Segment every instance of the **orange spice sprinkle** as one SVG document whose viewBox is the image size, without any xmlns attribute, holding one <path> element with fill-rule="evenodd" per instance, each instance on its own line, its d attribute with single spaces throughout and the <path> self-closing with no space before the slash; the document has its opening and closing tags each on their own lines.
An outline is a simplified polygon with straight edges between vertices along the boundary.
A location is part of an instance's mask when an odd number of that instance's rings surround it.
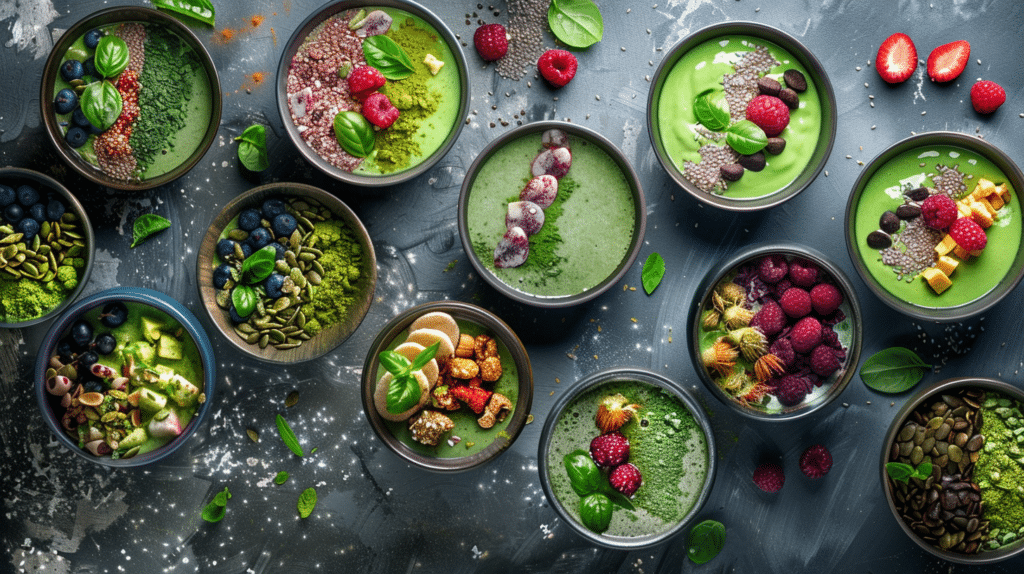
<svg viewBox="0 0 1024 574">
<path fill-rule="evenodd" d="M 264 16 L 258 14 L 257 15 L 253 15 L 251 19 L 251 23 L 253 27 L 257 27 L 261 25 L 264 20 Z"/>
<path fill-rule="evenodd" d="M 261 72 L 256 72 L 251 75 L 252 82 L 257 85 L 261 84 L 265 78 L 264 74 Z"/>
<path fill-rule="evenodd" d="M 233 38 L 234 34 L 233 30 L 229 29 L 225 29 L 221 31 L 222 40 L 227 41 L 231 41 Z"/>
</svg>

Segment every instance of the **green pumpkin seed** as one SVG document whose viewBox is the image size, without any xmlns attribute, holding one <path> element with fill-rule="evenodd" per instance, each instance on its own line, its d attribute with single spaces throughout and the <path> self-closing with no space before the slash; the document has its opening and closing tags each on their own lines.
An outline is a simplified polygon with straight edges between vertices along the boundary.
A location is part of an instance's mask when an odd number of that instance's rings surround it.
<svg viewBox="0 0 1024 574">
<path fill-rule="evenodd" d="M 239 228 L 235 228 L 228 232 L 228 238 L 232 240 L 240 242 L 245 241 L 248 237 L 249 233 Z"/>
<path fill-rule="evenodd" d="M 254 442 L 259 442 L 259 435 L 256 430 L 251 429 L 247 429 L 246 432 L 249 438 Z"/>
<path fill-rule="evenodd" d="M 286 350 L 293 349 L 299 347 L 301 343 L 296 342 L 294 343 L 278 343 L 273 346 L 279 350 Z"/>
<path fill-rule="evenodd" d="M 258 339 L 258 344 L 261 349 L 265 349 L 269 343 L 269 335 L 265 334 L 264 334 Z"/>
<path fill-rule="evenodd" d="M 280 343 L 285 341 L 286 337 L 284 333 L 277 329 L 271 329 L 267 333 L 272 341 L 276 343 Z"/>
<path fill-rule="evenodd" d="M 285 406 L 289 408 L 293 406 L 298 403 L 299 397 L 299 391 L 293 391 L 288 394 L 285 400 Z"/>
</svg>

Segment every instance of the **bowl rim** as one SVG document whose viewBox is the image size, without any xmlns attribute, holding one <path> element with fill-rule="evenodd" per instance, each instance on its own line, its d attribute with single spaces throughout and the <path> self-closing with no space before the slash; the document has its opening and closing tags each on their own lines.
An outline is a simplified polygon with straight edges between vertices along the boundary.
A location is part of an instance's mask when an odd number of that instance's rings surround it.
<svg viewBox="0 0 1024 574">
<path fill-rule="evenodd" d="M 542 487 L 549 503 L 563 521 L 589 542 L 607 548 L 622 550 L 637 550 L 652 547 L 674 537 L 694 522 L 710 497 L 717 470 L 717 451 L 713 432 L 708 415 L 694 397 L 681 385 L 662 374 L 645 368 L 620 366 L 603 369 L 580 378 L 556 400 L 547 417 L 540 436 L 538 448 L 538 467 Z M 551 478 L 548 463 L 548 453 L 554 428 L 567 405 L 584 393 L 598 386 L 608 383 L 629 380 L 637 381 L 661 388 L 680 400 L 697 422 L 705 438 L 707 449 L 707 471 L 700 494 L 687 514 L 674 526 L 657 534 L 635 537 L 612 537 L 590 531 L 573 519 L 559 499 L 555 495 L 550 485 Z"/>
<path fill-rule="evenodd" d="M 952 307 L 925 307 L 913 304 L 896 297 L 883 288 L 873 277 L 864 262 L 854 229 L 857 204 L 872 177 L 895 157 L 912 149 L 929 145 L 945 145 L 964 148 L 989 160 L 1009 179 L 1020 202 L 1024 206 L 1024 174 L 1011 157 L 994 145 L 983 139 L 952 131 L 931 131 L 910 136 L 890 145 L 868 162 L 853 185 L 847 202 L 844 223 L 844 230 L 848 256 L 861 279 L 880 300 L 894 310 L 910 317 L 924 321 L 945 322 L 961 321 L 981 314 L 1000 302 L 1011 293 L 1024 276 L 1024 235 L 1021 239 L 1014 265 L 1018 268 L 1016 273 L 1009 273 L 986 294 L 970 302 Z"/>
<path fill-rule="evenodd" d="M 788 421 L 804 417 L 823 409 L 834 402 L 849 384 L 856 372 L 862 347 L 863 337 L 862 310 L 852 284 L 845 272 L 822 253 L 812 248 L 792 242 L 765 242 L 751 245 L 726 258 L 709 270 L 695 291 L 695 296 L 688 317 L 688 347 L 695 370 L 709 392 L 736 412 L 750 419 L 775 422 Z M 844 371 L 829 387 L 825 394 L 818 398 L 816 403 L 803 403 L 790 410 L 779 413 L 766 413 L 742 406 L 722 392 L 707 373 L 702 363 L 700 349 L 700 320 L 701 312 L 713 289 L 726 273 L 742 264 L 769 254 L 780 254 L 809 259 L 827 271 L 843 292 L 844 302 L 850 307 L 851 341 L 848 346 Z"/>
<path fill-rule="evenodd" d="M 413 466 L 427 470 L 445 473 L 466 471 L 480 466 L 496 458 L 510 448 L 523 431 L 532 408 L 533 392 L 533 379 L 532 368 L 526 348 L 513 330 L 495 314 L 474 304 L 453 300 L 444 300 L 421 304 L 407 309 L 394 317 L 382 328 L 369 348 L 363 366 L 361 380 L 361 396 L 364 413 L 377 437 L 397 456 Z M 391 342 L 419 316 L 432 311 L 441 311 L 453 314 L 455 318 L 475 323 L 491 331 L 494 337 L 500 339 L 512 356 L 518 372 L 519 394 L 515 407 L 505 431 L 508 435 L 504 445 L 496 440 L 483 450 L 470 456 L 454 458 L 439 458 L 423 455 L 410 448 L 392 434 L 377 411 L 373 398 L 376 382 L 373 376 L 378 362 L 377 353 Z"/>
<path fill-rule="evenodd" d="M 657 68 L 653 77 L 647 103 L 647 129 L 655 156 L 668 176 L 691 196 L 701 202 L 724 210 L 738 212 L 752 212 L 770 209 L 794 197 L 812 184 L 823 169 L 830 155 L 836 138 L 838 119 L 838 113 L 835 94 L 826 70 L 814 54 L 795 37 L 777 28 L 752 21 L 731 21 L 707 26 L 688 35 L 670 49 Z M 657 105 L 666 77 L 678 61 L 691 49 L 704 42 L 727 34 L 734 34 L 758 37 L 775 44 L 791 53 L 807 71 L 818 77 L 814 79 L 822 105 L 822 127 L 817 144 L 808 165 L 814 167 L 810 171 L 806 169 L 784 188 L 762 196 L 739 199 L 702 191 L 692 184 L 676 169 L 661 143 L 661 130 L 657 123 Z"/>
<path fill-rule="evenodd" d="M 55 44 L 44 65 L 40 90 L 40 109 L 48 138 L 65 163 L 85 178 L 97 184 L 124 191 L 139 191 L 151 189 L 171 182 L 186 174 L 201 160 L 216 138 L 219 129 L 223 105 L 218 72 L 207 49 L 195 34 L 177 19 L 154 9 L 140 6 L 117 6 L 96 11 L 72 25 Z M 169 28 L 186 42 L 197 55 L 208 78 L 210 86 L 211 112 L 208 126 L 199 146 L 187 159 L 176 168 L 158 176 L 145 179 L 137 183 L 121 181 L 108 176 L 97 167 L 82 160 L 76 150 L 68 145 L 63 137 L 58 137 L 59 129 L 53 109 L 53 91 L 58 73 L 59 63 L 70 46 L 81 34 L 95 27 L 117 23 L 135 21 L 158 24 Z"/>
<path fill-rule="evenodd" d="M 373 303 L 377 280 L 377 262 L 372 238 L 359 217 L 344 201 L 322 189 L 308 184 L 291 182 L 274 182 L 255 187 L 233 198 L 213 217 L 201 241 L 196 259 L 196 284 L 200 299 L 207 316 L 221 335 L 234 347 L 248 356 L 270 363 L 293 364 L 311 361 L 330 353 L 347 340 L 359 327 Z M 302 347 L 283 351 L 276 349 L 269 356 L 266 350 L 247 343 L 238 337 L 231 324 L 215 302 L 215 290 L 207 279 L 212 273 L 212 264 L 217 242 L 225 226 L 244 208 L 253 207 L 254 199 L 277 195 L 285 196 L 296 195 L 300 197 L 312 197 L 329 209 L 348 226 L 352 228 L 363 242 L 364 258 L 362 269 L 367 272 L 367 284 L 363 298 L 350 320 L 339 322 L 330 328 L 322 330 L 317 336 L 329 333 L 332 329 L 339 328 L 337 343 L 325 346 L 318 354 L 308 356 L 297 353 Z M 346 332 L 341 328 L 350 324 L 351 329 Z"/>
<path fill-rule="evenodd" d="M 77 302 L 51 325 L 39 347 L 34 368 L 34 386 L 36 401 L 47 427 L 62 445 L 82 458 L 94 463 L 110 467 L 137 467 L 157 462 L 177 451 L 197 431 L 213 404 L 216 375 L 216 362 L 213 348 L 198 319 L 180 302 L 161 292 L 142 287 L 121 286 L 103 290 Z M 51 354 L 61 336 L 82 313 L 114 300 L 144 304 L 164 312 L 179 323 L 191 337 L 199 352 L 203 370 L 203 391 L 206 395 L 205 399 L 179 436 L 155 450 L 126 459 L 116 459 L 94 456 L 78 446 L 63 431 L 50 404 L 50 396 L 45 390 L 45 376 Z"/>
<path fill-rule="evenodd" d="M 947 390 L 965 387 L 978 387 L 999 392 L 1024 402 L 1024 391 L 1002 380 L 986 377 L 963 376 L 942 380 L 918 391 L 898 411 L 891 422 L 882 444 L 880 462 L 880 480 L 888 507 L 902 531 L 920 547 L 934 556 L 947 561 L 965 565 L 993 564 L 1024 553 L 1024 539 L 1018 539 L 1016 548 L 1007 549 L 1003 548 L 993 551 L 970 555 L 947 552 L 924 541 L 907 525 L 896 509 L 886 470 L 886 464 L 889 460 L 890 449 L 896 438 L 902 424 L 913 410 L 930 398 Z"/>
<path fill-rule="evenodd" d="M 303 158 L 321 172 L 334 179 L 352 185 L 364 187 L 380 187 L 394 185 L 414 179 L 436 165 L 454 146 L 464 126 L 463 118 L 468 115 L 471 89 L 467 62 L 459 41 L 445 23 L 432 12 L 416 2 L 409 0 L 332 0 L 317 9 L 297 26 L 285 46 L 277 67 L 276 95 L 278 112 L 288 138 Z M 325 160 L 304 141 L 291 118 L 287 95 L 287 80 L 291 61 L 298 49 L 315 27 L 333 16 L 349 9 L 367 6 L 392 8 L 406 11 L 422 19 L 436 30 L 445 41 L 453 55 L 459 73 L 460 87 L 460 102 L 453 126 L 443 144 L 416 166 L 386 175 L 364 175 L 348 172 L 336 167 Z"/>
<path fill-rule="evenodd" d="M 647 211 L 645 196 L 638 175 L 626 157 L 611 141 L 592 129 L 573 123 L 555 120 L 545 120 L 524 124 L 502 134 L 490 142 L 476 157 L 467 171 L 460 190 L 458 205 L 458 227 L 460 240 L 470 262 L 480 277 L 501 294 L 517 302 L 535 307 L 552 309 L 571 307 L 594 299 L 608 290 L 628 272 L 642 248 L 646 229 Z M 472 246 L 467 221 L 468 202 L 472 187 L 483 164 L 500 148 L 510 142 L 549 129 L 559 129 L 575 137 L 583 139 L 599 147 L 615 161 L 632 193 L 634 208 L 634 230 L 630 248 L 614 272 L 592 288 L 577 294 L 566 296 L 539 296 L 517 290 L 502 281 L 479 260 Z"/>
<path fill-rule="evenodd" d="M 17 322 L 6 322 L 0 321 L 0 329 L 14 329 L 34 326 L 49 321 L 63 313 L 81 294 L 90 278 L 95 258 L 95 250 L 96 242 L 93 227 L 81 202 L 65 187 L 53 178 L 43 173 L 33 170 L 17 167 L 0 167 L 0 181 L 7 179 L 31 180 L 38 185 L 47 186 L 52 191 L 60 195 L 68 202 L 68 206 L 80 219 L 87 244 L 85 266 L 78 280 L 78 284 L 62 302 L 48 312 L 35 318 Z"/>
</svg>

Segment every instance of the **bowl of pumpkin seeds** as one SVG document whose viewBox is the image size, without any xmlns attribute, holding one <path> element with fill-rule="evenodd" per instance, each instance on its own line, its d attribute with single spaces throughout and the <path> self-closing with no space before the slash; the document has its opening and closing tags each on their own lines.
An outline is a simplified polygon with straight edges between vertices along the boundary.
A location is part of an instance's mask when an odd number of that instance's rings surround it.
<svg viewBox="0 0 1024 574">
<path fill-rule="evenodd" d="M 197 264 L 199 294 L 213 324 L 232 345 L 251 356 L 273 363 L 294 363 L 318 358 L 336 348 L 357 329 L 372 302 L 376 281 L 376 259 L 370 236 L 356 214 L 343 202 L 322 189 L 299 183 L 273 183 L 254 188 L 231 201 L 213 220 L 201 244 Z"/>
</svg>

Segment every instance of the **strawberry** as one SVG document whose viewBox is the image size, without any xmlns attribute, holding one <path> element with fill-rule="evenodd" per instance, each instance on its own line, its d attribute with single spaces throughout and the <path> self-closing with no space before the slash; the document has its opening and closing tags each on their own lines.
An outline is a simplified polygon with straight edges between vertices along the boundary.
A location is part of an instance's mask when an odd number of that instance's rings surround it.
<svg viewBox="0 0 1024 574">
<path fill-rule="evenodd" d="M 778 97 L 767 95 L 758 95 L 751 100 L 746 109 L 746 119 L 752 122 L 762 129 L 767 137 L 777 137 L 786 127 L 790 120 L 789 107 Z"/>
<path fill-rule="evenodd" d="M 974 252 L 983 250 L 987 243 L 987 238 L 983 229 L 972 218 L 965 217 L 956 220 L 950 227 L 949 234 L 957 244 L 957 245 L 970 252 Z"/>
<path fill-rule="evenodd" d="M 507 53 L 508 47 L 508 38 L 505 27 L 500 24 L 484 24 L 474 32 L 474 44 L 477 51 L 483 60 L 488 61 L 493 61 L 501 59 Z"/>
<path fill-rule="evenodd" d="M 361 66 L 352 70 L 348 75 L 347 80 L 350 94 L 359 101 L 363 100 L 386 84 L 386 79 L 379 70 L 371 66 Z"/>
<path fill-rule="evenodd" d="M 918 62 L 916 48 L 909 36 L 903 33 L 895 33 L 887 38 L 879 47 L 876 59 L 876 68 L 881 78 L 888 83 L 893 84 L 901 83 L 909 79 L 916 69 Z"/>
<path fill-rule="evenodd" d="M 577 61 L 575 56 L 570 51 L 554 49 L 545 52 L 538 60 L 538 69 L 542 76 L 554 87 L 559 88 L 565 86 L 568 82 L 572 80 L 577 70 Z"/>
<path fill-rule="evenodd" d="M 933 82 L 948 82 L 959 76 L 965 68 L 970 56 L 970 44 L 963 39 L 936 47 L 930 54 L 927 61 L 927 71 Z"/>
<path fill-rule="evenodd" d="M 991 81 L 979 81 L 972 86 L 970 91 L 971 103 L 975 110 L 981 114 L 989 114 L 994 112 L 1006 101 L 1006 94 L 1004 89 L 999 85 Z"/>
<path fill-rule="evenodd" d="M 752 478 L 756 486 L 765 492 L 770 493 L 778 492 L 784 486 L 785 477 L 782 468 L 776 464 L 770 463 L 766 463 L 759 466 L 755 470 Z"/>
<path fill-rule="evenodd" d="M 627 462 L 629 457 L 630 447 L 628 439 L 621 433 L 617 431 L 601 435 L 593 439 L 590 445 L 590 453 L 592 458 L 597 465 L 603 468 L 612 468 L 623 464 Z"/>
<path fill-rule="evenodd" d="M 379 92 L 375 92 L 366 97 L 362 110 L 362 115 L 372 124 L 380 128 L 388 128 L 397 120 L 400 114 L 399 110 L 394 106 L 385 94 Z"/>
<path fill-rule="evenodd" d="M 630 420 L 633 414 L 637 412 L 639 405 L 635 404 L 628 404 L 628 399 L 621 394 L 616 394 L 608 396 L 601 400 L 596 416 L 596 424 L 602 433 L 606 433 L 617 430 Z"/>
<path fill-rule="evenodd" d="M 467 405 L 471 410 L 477 414 L 481 414 L 484 410 L 492 394 L 492 392 L 482 388 L 463 385 L 449 389 L 449 394 Z"/>
<path fill-rule="evenodd" d="M 632 497 L 642 483 L 642 476 L 639 469 L 634 465 L 630 463 L 626 463 L 618 466 L 610 473 L 609 478 L 611 486 L 624 495 L 628 497 Z"/>
</svg>

